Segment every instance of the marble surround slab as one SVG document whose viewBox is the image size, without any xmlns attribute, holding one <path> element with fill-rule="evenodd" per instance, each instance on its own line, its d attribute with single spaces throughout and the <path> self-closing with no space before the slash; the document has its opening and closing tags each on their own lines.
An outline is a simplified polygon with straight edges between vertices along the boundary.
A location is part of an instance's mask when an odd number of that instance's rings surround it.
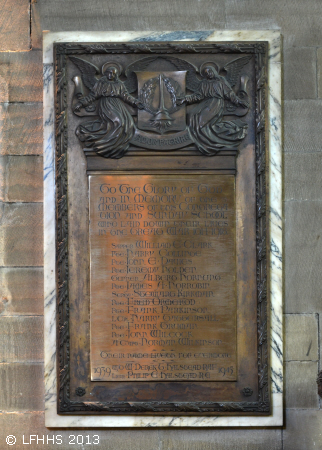
<svg viewBox="0 0 322 450">
<path fill-rule="evenodd" d="M 134 31 L 96 32 L 44 32 L 43 48 L 44 112 L 43 116 L 44 134 L 44 236 L 45 342 L 45 422 L 47 427 L 173 427 L 256 427 L 279 426 L 283 425 L 283 364 L 282 267 L 282 156 L 281 123 L 281 38 L 279 30 L 240 30 L 221 30 L 215 31 L 153 31 L 138 32 Z M 147 416 L 109 416 L 57 415 L 56 374 L 56 306 L 55 267 L 55 168 L 54 85 L 53 42 L 114 42 L 141 41 L 174 41 L 172 40 L 221 41 L 269 41 L 269 73 L 268 78 L 269 94 L 268 116 L 269 122 L 269 203 L 270 241 L 270 293 L 271 297 L 270 320 L 270 356 L 272 412 L 270 416 Z"/>
</svg>

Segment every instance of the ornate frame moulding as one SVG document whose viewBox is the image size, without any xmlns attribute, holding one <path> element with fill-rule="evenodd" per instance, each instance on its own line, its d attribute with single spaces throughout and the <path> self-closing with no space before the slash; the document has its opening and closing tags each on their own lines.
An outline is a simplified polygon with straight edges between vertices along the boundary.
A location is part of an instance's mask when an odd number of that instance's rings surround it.
<svg viewBox="0 0 322 450">
<path fill-rule="evenodd" d="M 44 226 L 45 246 L 44 250 L 45 266 L 45 359 L 46 427 L 94 427 L 199 426 L 207 427 L 238 426 L 281 426 L 283 421 L 282 406 L 283 369 L 282 352 L 282 268 L 281 145 L 281 107 L 280 36 L 278 31 L 225 31 L 211 32 L 64 32 L 44 34 Z M 69 384 L 68 275 L 67 249 L 68 241 L 67 192 L 68 185 L 67 172 L 66 90 L 65 67 L 66 54 L 114 52 L 119 53 L 181 53 L 197 53 L 201 49 L 206 53 L 254 53 L 256 77 L 255 115 L 256 135 L 256 211 L 258 331 L 258 373 L 259 397 L 257 401 L 240 403 L 218 402 L 128 402 L 91 403 L 82 399 L 86 390 L 79 386 L 75 391 L 80 401 L 71 401 Z M 268 93 L 265 92 L 264 56 L 268 47 Z M 86 416 L 86 411 L 109 412 L 109 415 Z M 54 97 L 55 82 L 54 71 L 56 65 L 57 102 L 55 106 Z M 215 415 L 215 412 L 234 411 L 234 416 Z M 245 387 L 242 394 L 246 397 L 253 395 L 252 389 Z M 268 102 L 268 121 L 265 117 L 263 103 Z M 268 224 L 270 243 L 266 242 L 266 223 Z M 267 294 L 270 294 L 270 308 L 266 310 Z M 57 415 L 57 399 L 60 413 L 66 411 L 68 415 Z M 263 415 L 251 416 L 252 411 L 267 413 Z M 170 415 L 174 413 L 188 412 L 192 415 Z M 167 415 L 149 416 L 152 411 Z M 179 41 L 189 41 L 189 45 L 179 44 Z M 56 61 L 54 57 L 54 44 L 56 44 Z M 57 353 L 59 374 L 57 378 Z M 269 154 L 265 153 L 266 141 Z M 269 136 L 265 136 L 266 125 Z M 266 222 L 266 210 L 269 215 Z M 271 329 L 266 333 L 267 325 Z"/>
</svg>

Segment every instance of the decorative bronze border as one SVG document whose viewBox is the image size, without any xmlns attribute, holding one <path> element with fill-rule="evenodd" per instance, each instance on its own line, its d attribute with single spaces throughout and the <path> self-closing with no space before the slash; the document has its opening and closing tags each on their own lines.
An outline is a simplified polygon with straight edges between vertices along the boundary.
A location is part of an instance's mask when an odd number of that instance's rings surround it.
<svg viewBox="0 0 322 450">
<path fill-rule="evenodd" d="M 267 288 L 269 284 L 267 271 L 268 239 L 268 219 L 266 201 L 268 197 L 268 188 L 266 178 L 266 167 L 268 155 L 265 119 L 267 99 L 267 58 L 268 46 L 267 42 L 246 43 L 183 42 L 134 42 L 132 43 L 113 43 L 77 44 L 71 43 L 55 44 L 56 102 L 56 241 L 57 305 L 58 319 L 57 328 L 58 402 L 57 406 L 59 414 L 95 412 L 118 413 L 212 413 L 217 412 L 248 413 L 257 412 L 268 413 L 270 409 L 269 377 L 268 370 L 269 364 L 267 331 L 268 327 L 268 301 Z M 89 53 L 90 54 L 145 53 L 255 53 L 256 99 L 255 119 L 256 123 L 255 148 L 256 152 L 256 197 L 257 215 L 256 226 L 257 248 L 257 312 L 258 334 L 258 371 L 259 397 L 257 402 L 165 402 L 161 401 L 141 402 L 91 402 L 71 401 L 70 394 L 69 373 L 70 369 L 69 340 L 69 304 L 68 281 L 69 271 L 68 260 L 67 159 L 68 136 L 67 131 L 67 96 L 66 55 Z"/>
</svg>

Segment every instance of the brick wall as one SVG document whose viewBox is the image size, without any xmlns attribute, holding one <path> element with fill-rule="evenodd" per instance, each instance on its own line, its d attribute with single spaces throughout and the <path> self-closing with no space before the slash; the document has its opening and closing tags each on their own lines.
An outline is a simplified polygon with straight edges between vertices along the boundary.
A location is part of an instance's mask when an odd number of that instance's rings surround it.
<svg viewBox="0 0 322 450">
<path fill-rule="evenodd" d="M 16 449 L 24 448 L 22 434 L 28 442 L 29 435 L 63 436 L 66 440 L 70 434 L 86 435 L 100 434 L 101 449 L 138 450 L 204 450 L 208 449 L 269 450 L 306 450 L 322 448 L 322 413 L 315 380 L 321 363 L 320 338 L 322 240 L 321 236 L 322 192 L 321 162 L 322 156 L 322 2 L 315 0 L 198 0 L 37 0 L 0 0 L 0 300 L 0 449 L 7 448 L 4 439 L 7 434 L 17 434 Z M 280 29 L 284 37 L 283 66 L 284 149 L 285 289 L 285 425 L 283 429 L 206 429 L 86 430 L 47 430 L 44 425 L 43 347 L 42 166 L 42 71 L 41 30 L 61 31 L 82 30 L 196 30 L 213 29 Z M 60 448 L 50 441 L 44 448 Z M 84 445 L 86 449 L 99 447 L 94 445 Z M 42 448 L 34 443 L 27 448 Z"/>
</svg>

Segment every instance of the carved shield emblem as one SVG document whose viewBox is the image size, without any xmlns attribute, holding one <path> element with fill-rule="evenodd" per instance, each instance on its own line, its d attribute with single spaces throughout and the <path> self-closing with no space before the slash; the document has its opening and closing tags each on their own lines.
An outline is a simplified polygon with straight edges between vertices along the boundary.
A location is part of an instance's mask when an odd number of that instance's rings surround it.
<svg viewBox="0 0 322 450">
<path fill-rule="evenodd" d="M 184 97 L 186 85 L 186 71 L 175 71 L 171 72 L 136 72 L 138 83 L 138 96 L 145 108 L 138 111 L 138 128 L 142 130 L 147 130 L 159 134 L 164 134 L 176 131 L 183 131 L 186 127 L 186 105 L 177 106 L 177 100 Z"/>
<path fill-rule="evenodd" d="M 186 108 L 185 104 L 179 106 L 177 101 L 185 97 L 186 83 L 186 71 L 146 72 L 136 72 L 138 83 L 138 97 L 142 104 L 144 109 L 138 110 L 138 116 L 137 127 L 132 142 L 135 145 L 139 145 L 145 148 L 160 150 L 169 150 L 183 147 L 192 142 L 191 138 L 186 126 Z"/>
</svg>

